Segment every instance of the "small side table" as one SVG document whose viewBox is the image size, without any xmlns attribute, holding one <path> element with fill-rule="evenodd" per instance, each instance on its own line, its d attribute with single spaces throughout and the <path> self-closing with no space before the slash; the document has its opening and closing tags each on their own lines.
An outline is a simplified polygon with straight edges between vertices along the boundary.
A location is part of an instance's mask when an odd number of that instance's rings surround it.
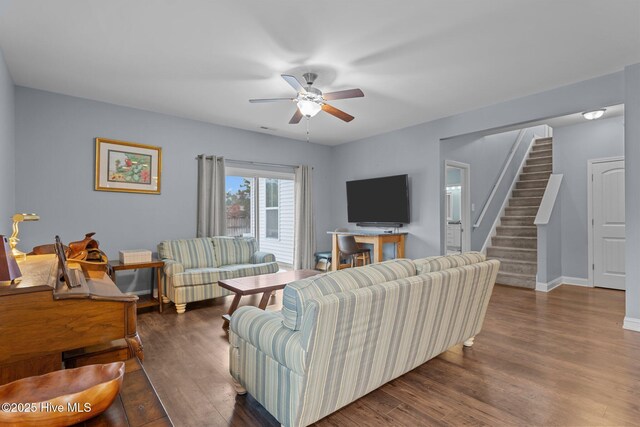
<svg viewBox="0 0 640 427">
<path fill-rule="evenodd" d="M 116 271 L 133 270 L 147 268 L 155 269 L 157 281 L 158 298 L 153 298 L 154 279 L 154 275 L 151 276 L 151 291 L 149 296 L 141 296 L 136 307 L 141 308 L 153 306 L 158 306 L 161 313 L 163 308 L 162 303 L 163 292 L 162 273 L 164 265 L 164 261 L 153 258 L 150 262 L 138 263 L 127 263 L 125 264 L 118 261 L 109 261 L 110 266 L 112 267 L 113 273 L 112 280 L 116 283 Z"/>
</svg>

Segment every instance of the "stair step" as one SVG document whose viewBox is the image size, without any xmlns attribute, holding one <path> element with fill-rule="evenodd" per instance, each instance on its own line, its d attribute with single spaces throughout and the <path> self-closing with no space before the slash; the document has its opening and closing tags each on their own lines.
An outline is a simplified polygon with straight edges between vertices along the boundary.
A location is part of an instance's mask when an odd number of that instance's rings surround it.
<svg viewBox="0 0 640 427">
<path fill-rule="evenodd" d="M 516 184 L 516 189 L 521 189 L 542 188 L 546 188 L 548 181 L 548 179 L 539 179 L 541 180 L 536 180 L 518 181 Z"/>
<path fill-rule="evenodd" d="M 532 225 L 530 226 L 512 226 L 502 225 L 497 227 L 496 228 L 496 233 L 498 237 L 510 236 L 514 237 L 518 236 L 523 237 L 537 237 L 537 227 Z"/>
<path fill-rule="evenodd" d="M 519 248 L 515 248 L 496 246 L 491 246 L 487 248 L 487 258 L 492 259 L 497 259 L 504 258 L 514 260 L 530 261 L 537 262 L 537 249 Z"/>
<path fill-rule="evenodd" d="M 536 281 L 535 275 L 529 275 L 503 272 L 499 271 L 497 276 L 496 283 L 504 285 L 535 289 Z"/>
<path fill-rule="evenodd" d="M 543 197 L 512 197 L 509 201 L 509 207 L 532 206 L 539 207 Z"/>
<path fill-rule="evenodd" d="M 531 173 L 521 173 L 518 180 L 522 181 L 535 180 L 539 180 L 548 179 L 551 173 L 552 172 L 535 172 Z"/>
<path fill-rule="evenodd" d="M 551 137 L 544 137 L 542 138 L 536 138 L 536 143 L 545 143 L 552 142 L 553 138 Z"/>
<path fill-rule="evenodd" d="M 513 190 L 512 195 L 512 197 L 542 197 L 544 194 L 545 190 L 544 186 L 540 188 L 524 189 L 517 189 Z"/>
<path fill-rule="evenodd" d="M 514 217 L 536 216 L 539 208 L 538 206 L 521 206 L 515 207 L 509 206 L 505 208 L 505 216 Z"/>
<path fill-rule="evenodd" d="M 552 143 L 550 142 L 535 142 L 531 150 L 532 151 L 552 150 Z"/>
<path fill-rule="evenodd" d="M 521 274 L 528 275 L 536 275 L 537 271 L 537 262 L 533 261 L 529 261 L 515 260 L 507 258 L 494 258 L 500 260 L 500 272 Z"/>
<path fill-rule="evenodd" d="M 523 167 L 523 173 L 545 172 L 547 172 L 551 173 L 552 171 L 552 164 L 536 164 L 530 166 L 528 165 Z"/>
<path fill-rule="evenodd" d="M 533 226 L 534 224 L 535 216 L 503 216 L 501 219 L 501 225 L 506 226 Z"/>
<path fill-rule="evenodd" d="M 537 237 L 522 237 L 500 236 L 493 236 L 492 239 L 492 245 L 510 248 L 516 248 L 537 249 Z"/>
<path fill-rule="evenodd" d="M 546 157 L 552 157 L 552 154 L 553 150 L 551 149 L 544 149 L 546 150 L 531 151 L 529 155 L 529 159 L 535 158 Z"/>
<path fill-rule="evenodd" d="M 538 164 L 552 164 L 552 159 L 551 155 L 546 157 L 541 157 L 529 158 L 526 163 L 527 166 L 530 166 Z"/>
</svg>

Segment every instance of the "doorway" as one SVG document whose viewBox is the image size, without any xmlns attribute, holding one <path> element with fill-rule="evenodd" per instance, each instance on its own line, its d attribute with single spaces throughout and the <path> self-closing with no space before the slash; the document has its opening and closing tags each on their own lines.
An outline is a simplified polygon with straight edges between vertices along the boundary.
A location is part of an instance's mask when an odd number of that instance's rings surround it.
<svg viewBox="0 0 640 427">
<path fill-rule="evenodd" d="M 445 212 L 443 224 L 445 239 L 445 254 L 458 254 L 470 250 L 470 166 L 469 164 L 446 160 L 445 165 Z"/>
<path fill-rule="evenodd" d="M 626 237 L 625 228 L 625 184 L 624 177 L 625 167 L 624 158 L 610 158 L 604 159 L 590 160 L 588 164 L 589 182 L 589 221 L 591 225 L 589 229 L 590 277 L 593 286 L 625 290 L 625 243 Z"/>
</svg>

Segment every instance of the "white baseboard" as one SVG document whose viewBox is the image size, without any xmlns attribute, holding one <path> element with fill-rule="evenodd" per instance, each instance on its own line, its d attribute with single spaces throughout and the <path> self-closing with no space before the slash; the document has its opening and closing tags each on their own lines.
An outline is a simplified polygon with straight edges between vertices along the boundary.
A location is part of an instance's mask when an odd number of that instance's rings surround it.
<svg viewBox="0 0 640 427">
<path fill-rule="evenodd" d="M 623 328 L 629 330 L 640 332 L 640 319 L 636 318 L 625 317 L 624 319 Z"/>
<path fill-rule="evenodd" d="M 548 292 L 564 284 L 565 285 L 579 286 L 588 287 L 592 287 L 588 279 L 579 278 L 566 276 L 561 276 L 547 283 L 541 282 L 536 282 L 536 286 L 535 290 L 542 292 Z"/>
<path fill-rule="evenodd" d="M 536 282 L 536 286 L 535 290 L 537 291 L 544 292 L 548 292 L 556 288 L 562 284 L 563 282 L 563 277 L 559 277 L 547 283 L 543 282 Z"/>
<path fill-rule="evenodd" d="M 592 287 L 592 285 L 590 284 L 588 279 L 565 276 L 562 276 L 563 284 L 571 285 L 576 286 Z"/>
</svg>

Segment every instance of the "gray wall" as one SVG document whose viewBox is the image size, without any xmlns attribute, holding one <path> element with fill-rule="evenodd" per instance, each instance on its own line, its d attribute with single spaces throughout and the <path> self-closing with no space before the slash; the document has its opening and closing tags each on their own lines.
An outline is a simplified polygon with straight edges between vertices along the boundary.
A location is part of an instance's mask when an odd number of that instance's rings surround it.
<svg viewBox="0 0 640 427">
<path fill-rule="evenodd" d="M 9 236 L 11 233 L 11 217 L 15 212 L 15 170 L 14 166 L 15 152 L 15 122 L 14 99 L 14 85 L 6 65 L 2 51 L 0 49 L 0 234 Z"/>
<path fill-rule="evenodd" d="M 640 198 L 637 190 L 640 186 L 640 63 L 625 68 L 625 192 L 626 242 L 626 316 L 633 319 L 640 323 Z"/>
<path fill-rule="evenodd" d="M 587 202 L 588 190 L 587 161 L 593 159 L 620 156 L 624 156 L 624 118 L 620 116 L 602 120 L 586 121 L 576 125 L 554 128 L 553 159 L 553 165 L 554 173 L 563 174 L 563 180 L 560 188 L 559 197 L 562 202 L 562 276 L 581 278 L 586 280 L 588 276 L 588 233 L 589 227 L 587 219 L 588 206 Z"/>
<path fill-rule="evenodd" d="M 21 226 L 21 246 L 24 251 L 35 245 L 53 241 L 54 234 L 60 234 L 63 241 L 78 240 L 88 231 L 95 231 L 103 249 L 109 257 L 116 259 L 120 249 L 146 248 L 154 250 L 161 240 L 196 236 L 196 154 L 203 153 L 222 155 L 231 159 L 289 164 L 308 164 L 314 166 L 314 186 L 318 247 L 331 247 L 325 230 L 333 228 L 333 223 L 326 213 L 330 211 L 330 147 L 220 126 L 17 86 L 16 91 L 16 179 L 16 209 L 38 213 L 42 220 Z M 104 137 L 160 146 L 163 150 L 162 195 L 151 195 L 94 191 L 94 150 L 96 137 Z M 139 290 L 138 281 L 146 280 L 147 270 L 144 277 L 123 277 L 117 284 L 126 291 Z"/>
<path fill-rule="evenodd" d="M 407 128 L 337 146 L 333 153 L 332 198 L 332 220 L 335 228 L 347 226 L 345 182 L 349 180 L 404 173 L 409 173 L 412 222 L 406 229 L 410 234 L 407 240 L 407 257 L 417 258 L 441 253 L 444 231 L 440 225 L 444 212 L 444 190 L 440 159 L 440 139 L 479 132 L 485 132 L 516 124 L 521 124 L 620 103 L 624 101 L 624 72 L 619 72 L 551 90 Z"/>
<path fill-rule="evenodd" d="M 483 206 L 487 203 L 493 187 L 496 183 L 509 156 L 511 149 L 519 134 L 519 130 L 478 137 L 473 135 L 463 136 L 443 141 L 440 150 L 441 166 L 448 159 L 470 164 L 470 172 L 471 190 L 470 194 L 471 204 L 475 206 L 475 211 L 471 213 L 471 226 L 479 219 Z M 544 130 L 544 126 L 538 126 L 526 130 L 514 156 L 511 161 L 493 199 L 489 205 L 483 220 L 478 228 L 471 228 L 471 250 L 481 250 L 504 201 L 508 194 L 511 185 L 527 152 L 528 147 L 535 134 L 542 137 Z"/>
</svg>

